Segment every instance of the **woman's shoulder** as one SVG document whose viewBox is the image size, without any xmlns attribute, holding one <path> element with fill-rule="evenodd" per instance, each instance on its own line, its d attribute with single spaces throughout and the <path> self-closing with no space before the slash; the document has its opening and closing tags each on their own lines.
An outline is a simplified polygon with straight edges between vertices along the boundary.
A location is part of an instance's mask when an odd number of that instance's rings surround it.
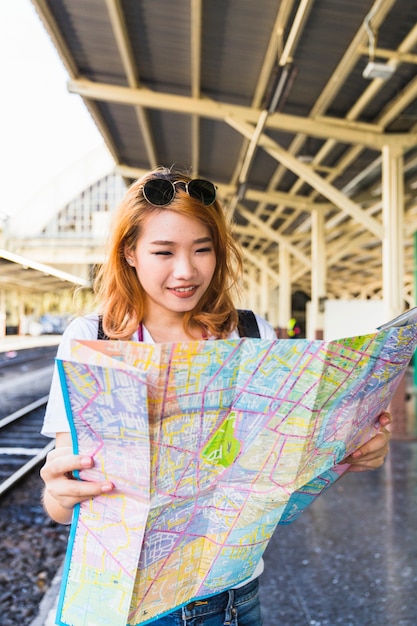
<svg viewBox="0 0 417 626">
<path fill-rule="evenodd" d="M 73 338 L 80 339 L 92 339 L 97 337 L 98 323 L 99 318 L 98 314 L 93 313 L 88 315 L 80 317 L 74 318 L 65 330 L 64 335 L 69 335 Z"/>
<path fill-rule="evenodd" d="M 263 339 L 277 339 L 276 333 L 274 329 L 270 323 L 258 314 L 254 313 L 257 326 L 259 330 L 260 338 Z M 241 336 L 236 328 L 228 337 L 230 339 L 237 339 Z M 252 327 L 252 324 L 248 325 Z M 246 335 L 250 337 L 250 334 Z"/>
<path fill-rule="evenodd" d="M 93 340 L 97 339 L 98 325 L 98 314 L 91 314 L 73 319 L 64 331 L 58 350 L 58 358 L 69 358 L 72 340 Z"/>
<path fill-rule="evenodd" d="M 266 320 L 262 317 L 255 313 L 255 317 L 257 322 L 261 338 L 264 339 L 277 339 L 277 335 L 272 325 Z"/>
</svg>

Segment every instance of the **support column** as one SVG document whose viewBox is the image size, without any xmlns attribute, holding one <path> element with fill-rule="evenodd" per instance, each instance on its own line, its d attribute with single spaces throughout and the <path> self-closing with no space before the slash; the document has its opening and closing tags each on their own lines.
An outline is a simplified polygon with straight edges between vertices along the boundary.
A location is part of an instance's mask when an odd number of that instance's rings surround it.
<svg viewBox="0 0 417 626">
<path fill-rule="evenodd" d="M 269 282 L 267 270 L 267 261 L 264 259 L 262 259 L 262 267 L 260 271 L 260 313 L 265 319 L 269 320 Z"/>
<path fill-rule="evenodd" d="M 402 313 L 404 309 L 404 299 L 403 295 L 404 283 L 404 240 L 403 223 L 404 201 L 403 166 L 403 156 L 402 149 L 398 147 L 384 146 L 382 152 L 382 177 L 383 231 L 382 253 L 383 271 L 383 294 L 385 317 L 387 321 Z"/>
<path fill-rule="evenodd" d="M 259 294 L 259 289 L 258 270 L 252 265 L 250 265 L 247 272 L 247 280 L 248 288 L 246 291 L 245 303 L 246 301 L 245 307 L 252 310 L 256 312 L 260 311 Z"/>
<path fill-rule="evenodd" d="M 280 245 L 279 248 L 279 297 L 278 320 L 278 334 L 279 338 L 288 338 L 288 323 L 291 317 L 291 269 L 290 254 L 288 250 L 285 246 Z"/>
<path fill-rule="evenodd" d="M 5 290 L 1 288 L 0 293 L 0 338 L 5 337 L 6 333 L 6 299 Z"/>
<path fill-rule="evenodd" d="M 327 272 L 326 259 L 326 251 L 324 231 L 324 215 L 322 210 L 314 209 L 311 214 L 312 220 L 312 230 L 311 253 L 312 266 L 311 273 L 311 291 L 312 297 L 310 305 L 308 322 L 307 327 L 307 338 L 312 339 L 323 339 L 324 315 L 324 305 L 326 297 L 326 276 Z"/>
<path fill-rule="evenodd" d="M 382 150 L 382 177 L 383 231 L 382 253 L 383 271 L 383 288 L 384 316 L 387 321 L 402 313 L 404 309 L 404 299 L 403 295 L 404 283 L 404 235 L 403 222 L 404 200 L 403 165 L 403 155 L 401 147 L 384 146 Z M 390 408 L 394 418 L 392 428 L 393 436 L 403 438 L 408 436 L 406 404 L 406 377 L 403 377 L 391 403 Z"/>
</svg>

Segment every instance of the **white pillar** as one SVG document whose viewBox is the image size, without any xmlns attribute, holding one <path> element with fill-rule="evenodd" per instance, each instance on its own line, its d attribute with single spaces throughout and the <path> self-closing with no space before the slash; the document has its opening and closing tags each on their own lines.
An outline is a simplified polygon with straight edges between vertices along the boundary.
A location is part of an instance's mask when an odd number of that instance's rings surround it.
<svg viewBox="0 0 417 626">
<path fill-rule="evenodd" d="M 384 146 L 382 150 L 382 183 L 383 223 L 382 259 L 383 267 L 383 288 L 384 314 L 387 321 L 400 314 L 404 309 L 404 298 L 403 294 L 404 284 L 404 234 L 403 223 L 404 201 L 403 164 L 403 155 L 401 147 Z"/>
<path fill-rule="evenodd" d="M 5 290 L 1 288 L 0 293 L 0 338 L 5 336 L 6 334 L 6 299 Z"/>
<path fill-rule="evenodd" d="M 260 312 L 259 291 L 259 281 L 258 270 L 253 265 L 249 265 L 248 269 L 246 273 L 247 284 L 247 288 L 245 291 L 245 295 L 244 299 L 245 303 L 244 307 L 252 310 L 257 313 Z"/>
<path fill-rule="evenodd" d="M 327 272 L 326 259 L 326 245 L 324 237 L 324 213 L 319 209 L 313 209 L 311 213 L 311 301 L 309 311 L 309 318 L 307 328 L 307 335 L 308 339 L 323 339 L 324 311 L 324 304 L 326 297 L 326 276 Z"/>
<path fill-rule="evenodd" d="M 318 209 L 313 209 L 311 214 L 312 220 L 311 261 L 312 261 L 311 278 L 311 303 L 309 309 L 309 318 L 307 326 L 307 338 L 312 339 L 321 339 L 323 336 L 323 322 L 324 304 L 326 296 L 326 253 L 324 227 L 324 215 L 322 210 Z"/>
<path fill-rule="evenodd" d="M 262 267 L 260 271 L 260 314 L 265 318 L 269 320 L 270 319 L 269 310 L 269 282 L 267 270 L 267 261 L 263 257 L 262 262 Z"/>
<path fill-rule="evenodd" d="M 279 301 L 278 322 L 279 336 L 286 337 L 288 327 L 288 323 L 291 317 L 291 272 L 290 253 L 286 247 L 279 245 Z"/>
</svg>

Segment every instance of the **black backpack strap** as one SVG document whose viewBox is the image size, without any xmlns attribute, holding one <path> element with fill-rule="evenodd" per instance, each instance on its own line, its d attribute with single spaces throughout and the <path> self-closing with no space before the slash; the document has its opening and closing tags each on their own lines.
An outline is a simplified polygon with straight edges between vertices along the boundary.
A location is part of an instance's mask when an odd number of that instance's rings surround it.
<svg viewBox="0 0 417 626">
<path fill-rule="evenodd" d="M 237 310 L 239 319 L 238 326 L 239 337 L 261 338 L 259 327 L 256 318 L 255 314 L 250 310 Z"/>
<path fill-rule="evenodd" d="M 258 324 L 256 320 L 255 314 L 250 310 L 238 310 L 238 332 L 240 337 L 260 338 L 260 333 Z M 102 322 L 102 316 L 98 316 L 98 325 L 97 340 L 108 340 L 109 338 L 104 332 Z"/>
<path fill-rule="evenodd" d="M 110 338 L 104 333 L 103 326 L 103 322 L 101 314 L 98 318 L 98 326 L 97 339 L 100 340 L 107 340 Z"/>
</svg>

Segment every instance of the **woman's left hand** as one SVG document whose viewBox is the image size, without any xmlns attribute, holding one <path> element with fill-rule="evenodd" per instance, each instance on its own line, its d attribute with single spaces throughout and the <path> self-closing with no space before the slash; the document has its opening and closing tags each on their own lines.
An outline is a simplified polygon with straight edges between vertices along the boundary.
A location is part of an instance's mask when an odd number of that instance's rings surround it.
<svg viewBox="0 0 417 626">
<path fill-rule="evenodd" d="M 378 418 L 380 429 L 378 433 L 371 439 L 343 460 L 342 463 L 347 463 L 351 464 L 348 472 L 360 472 L 375 469 L 382 466 L 388 453 L 391 434 L 387 427 L 392 421 L 392 415 L 388 412 L 384 412 Z"/>
</svg>

